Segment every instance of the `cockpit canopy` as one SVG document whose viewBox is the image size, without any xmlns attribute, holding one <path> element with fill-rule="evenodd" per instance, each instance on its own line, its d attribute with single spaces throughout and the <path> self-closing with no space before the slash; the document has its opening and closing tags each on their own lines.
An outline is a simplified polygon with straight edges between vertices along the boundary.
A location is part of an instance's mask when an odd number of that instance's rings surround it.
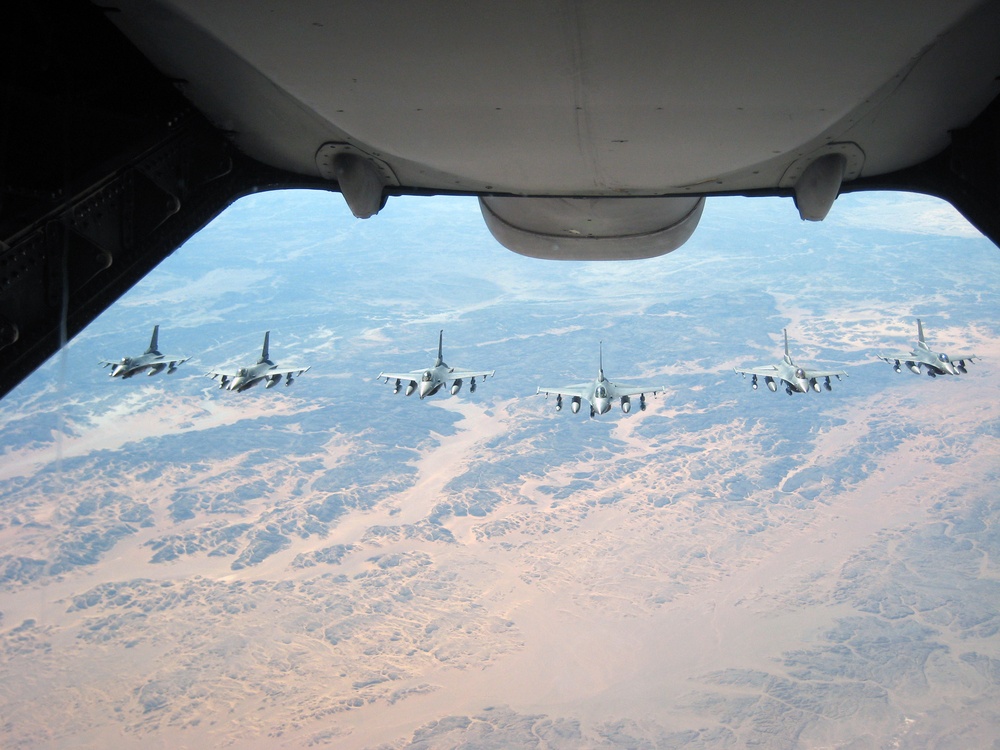
<svg viewBox="0 0 1000 750">
<path fill-rule="evenodd" d="M 608 396 L 606 386 L 601 385 L 596 388 L 595 393 L 596 398 L 607 398 Z"/>
<path fill-rule="evenodd" d="M 429 370 L 425 371 L 422 377 L 422 381 L 425 382 L 430 382 L 432 378 L 432 374 Z"/>
<path fill-rule="evenodd" d="M 806 374 L 804 369 L 802 368 L 796 368 L 795 373 L 796 378 L 800 379 L 804 379 L 806 378 Z"/>
<path fill-rule="evenodd" d="M 241 377 L 245 377 L 247 374 L 247 369 L 245 368 L 239 368 L 238 373 L 237 371 L 237 376 Z"/>
<path fill-rule="evenodd" d="M 944 353 L 940 353 L 939 355 L 938 353 L 938 358 L 941 362 L 945 363 L 949 363 L 950 361 L 948 355 Z"/>
</svg>

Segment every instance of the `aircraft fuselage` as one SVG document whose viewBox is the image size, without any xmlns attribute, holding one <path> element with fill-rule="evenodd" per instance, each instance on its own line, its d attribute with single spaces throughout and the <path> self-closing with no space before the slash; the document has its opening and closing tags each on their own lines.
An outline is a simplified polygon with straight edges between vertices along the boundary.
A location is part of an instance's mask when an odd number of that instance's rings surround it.
<svg viewBox="0 0 1000 750">
<path fill-rule="evenodd" d="M 229 381 L 225 386 L 227 389 L 238 392 L 242 392 L 256 385 L 267 378 L 267 373 L 276 368 L 275 364 L 270 361 L 239 369 L 236 376 Z M 272 380 L 268 382 L 268 388 L 277 381 Z"/>
</svg>

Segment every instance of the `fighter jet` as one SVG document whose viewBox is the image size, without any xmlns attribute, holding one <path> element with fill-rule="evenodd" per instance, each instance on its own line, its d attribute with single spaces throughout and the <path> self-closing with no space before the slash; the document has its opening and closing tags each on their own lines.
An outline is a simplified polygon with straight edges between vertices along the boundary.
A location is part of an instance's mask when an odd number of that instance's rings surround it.
<svg viewBox="0 0 1000 750">
<path fill-rule="evenodd" d="M 777 389 L 779 382 L 783 382 L 788 395 L 795 393 L 805 393 L 811 388 L 818 393 L 821 389 L 832 390 L 830 378 L 835 376 L 839 380 L 848 374 L 843 371 L 832 371 L 808 370 L 795 364 L 789 353 L 787 329 L 783 329 L 784 339 L 784 358 L 776 365 L 759 366 L 744 370 L 734 368 L 735 372 L 742 374 L 745 379 L 747 374 L 752 375 L 751 385 L 755 391 L 758 387 L 758 376 L 763 377 L 766 385 L 774 393 Z"/>
<path fill-rule="evenodd" d="M 437 357 L 432 368 L 404 373 L 392 373 L 380 372 L 378 377 L 387 383 L 394 378 L 394 393 L 398 393 L 404 381 L 408 381 L 404 394 L 409 397 L 416 389 L 420 399 L 436 394 L 449 381 L 453 381 L 450 390 L 451 395 L 457 394 L 461 388 L 465 379 L 470 379 L 469 392 L 474 393 L 477 387 L 476 377 L 484 379 L 494 376 L 495 370 L 481 371 L 460 370 L 449 366 L 443 360 L 443 329 L 439 334 L 439 341 Z"/>
<path fill-rule="evenodd" d="M 240 368 L 234 373 L 210 372 L 206 375 L 213 379 L 220 377 L 220 388 L 242 392 L 263 381 L 265 382 L 265 388 L 270 388 L 276 385 L 284 378 L 286 387 L 294 383 L 294 378 L 308 371 L 310 367 L 278 369 L 276 364 L 269 359 L 269 330 L 265 334 L 261 355 L 255 364 Z"/>
<path fill-rule="evenodd" d="M 917 318 L 918 338 L 916 346 L 911 352 L 892 352 L 885 354 L 881 352 L 876 356 L 886 362 L 892 362 L 895 372 L 901 372 L 901 363 L 914 373 L 919 374 L 923 365 L 927 375 L 933 378 L 938 375 L 967 373 L 966 362 L 972 363 L 979 355 L 960 355 L 950 356 L 946 354 L 932 351 L 926 343 L 921 321 Z"/>
<path fill-rule="evenodd" d="M 148 376 L 155 375 L 166 368 L 168 374 L 173 373 L 178 366 L 190 358 L 177 355 L 163 355 L 158 349 L 158 325 L 155 324 L 149 346 L 143 354 L 132 357 L 124 357 L 116 362 L 104 360 L 100 361 L 103 367 L 112 367 L 110 378 L 119 377 L 127 379 L 140 372 L 148 369 Z"/>
<path fill-rule="evenodd" d="M 535 393 L 556 394 L 556 412 L 562 409 L 564 397 L 569 397 L 571 409 L 574 414 L 579 412 L 583 400 L 590 404 L 590 418 L 610 412 L 615 398 L 620 399 L 620 405 L 623 413 L 629 413 L 631 409 L 631 396 L 640 395 L 639 407 L 642 412 L 646 409 L 646 394 L 654 395 L 665 390 L 663 386 L 637 386 L 617 384 L 607 379 L 603 369 L 603 345 L 599 344 L 599 368 L 597 377 L 594 381 L 555 388 L 539 387 Z"/>
</svg>

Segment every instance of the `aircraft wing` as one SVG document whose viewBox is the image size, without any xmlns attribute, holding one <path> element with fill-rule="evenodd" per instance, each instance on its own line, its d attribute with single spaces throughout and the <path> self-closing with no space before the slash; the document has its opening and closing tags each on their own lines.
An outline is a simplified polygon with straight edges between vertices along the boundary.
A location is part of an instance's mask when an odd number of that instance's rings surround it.
<svg viewBox="0 0 1000 750">
<path fill-rule="evenodd" d="M 223 382 L 238 377 L 238 373 L 234 371 L 232 372 L 211 371 L 205 374 L 212 379 L 222 376 Z"/>
<path fill-rule="evenodd" d="M 409 380 L 420 381 L 423 375 L 426 370 L 420 370 L 404 373 L 395 373 L 379 372 L 378 379 L 392 380 L 396 379 L 403 380 Z"/>
<path fill-rule="evenodd" d="M 915 355 L 911 350 L 906 352 L 887 352 L 889 353 L 880 352 L 876 355 L 878 358 L 886 362 L 894 362 L 897 360 L 901 361 L 912 360 Z"/>
<path fill-rule="evenodd" d="M 282 377 L 287 376 L 297 377 L 309 370 L 311 366 L 307 366 L 302 368 L 289 368 L 271 369 L 262 375 L 267 378 L 272 378 L 276 376 Z"/>
<path fill-rule="evenodd" d="M 734 368 L 735 372 L 745 376 L 746 374 L 762 376 L 775 375 L 777 372 L 777 367 L 773 365 L 765 365 L 763 366 L 757 366 L 747 369 L 742 369 Z"/>
<path fill-rule="evenodd" d="M 559 388 L 543 387 L 537 388 L 536 394 L 554 395 L 553 394 L 572 397 L 589 398 L 592 382 L 587 382 L 578 384 L 564 386 Z"/>
<path fill-rule="evenodd" d="M 448 373 L 447 378 L 451 380 L 463 379 L 480 378 L 485 379 L 494 375 L 495 370 L 487 371 L 476 371 L 460 370 L 454 369 Z"/>
<path fill-rule="evenodd" d="M 808 379 L 837 376 L 838 377 L 846 377 L 849 375 L 844 371 L 838 371 L 812 370 L 806 369 L 805 372 Z"/>
<path fill-rule="evenodd" d="M 138 366 L 153 366 L 161 364 L 178 366 L 191 358 L 178 355 L 165 355 L 156 360 L 148 361 L 144 363 L 139 361 L 139 358 L 134 358 L 134 364 Z M 100 360 L 99 364 L 104 367 L 114 366 L 122 364 L 121 360 L 116 361 Z"/>
<path fill-rule="evenodd" d="M 644 394 L 653 395 L 664 392 L 665 386 L 643 386 L 613 383 L 613 389 L 615 397 L 640 395 Z"/>
</svg>

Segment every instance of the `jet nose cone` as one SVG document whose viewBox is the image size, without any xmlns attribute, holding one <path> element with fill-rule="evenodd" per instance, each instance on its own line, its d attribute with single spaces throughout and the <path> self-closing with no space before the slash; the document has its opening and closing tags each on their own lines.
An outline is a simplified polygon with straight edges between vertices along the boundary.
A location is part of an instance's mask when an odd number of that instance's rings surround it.
<svg viewBox="0 0 1000 750">
<path fill-rule="evenodd" d="M 227 387 L 230 390 L 234 390 L 238 391 L 245 383 L 245 378 L 237 377 L 230 381 Z"/>
<path fill-rule="evenodd" d="M 420 399 L 423 399 L 430 392 L 431 388 L 431 384 L 427 382 L 421 382 L 418 391 Z"/>
<path fill-rule="evenodd" d="M 597 410 L 599 414 L 603 414 L 608 413 L 611 409 L 611 402 L 606 399 L 598 399 L 597 404 Z"/>
</svg>

